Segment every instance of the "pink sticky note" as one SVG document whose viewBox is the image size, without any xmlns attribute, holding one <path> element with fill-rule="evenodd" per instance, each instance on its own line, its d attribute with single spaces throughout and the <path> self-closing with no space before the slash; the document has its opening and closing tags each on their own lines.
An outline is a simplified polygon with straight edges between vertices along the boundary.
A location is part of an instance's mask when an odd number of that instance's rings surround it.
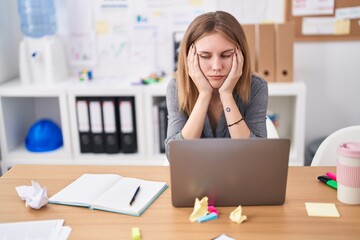
<svg viewBox="0 0 360 240">
<path fill-rule="evenodd" d="M 208 206 L 208 211 L 211 213 L 216 213 L 214 214 L 218 215 L 218 213 L 217 209 L 213 206 Z"/>
</svg>

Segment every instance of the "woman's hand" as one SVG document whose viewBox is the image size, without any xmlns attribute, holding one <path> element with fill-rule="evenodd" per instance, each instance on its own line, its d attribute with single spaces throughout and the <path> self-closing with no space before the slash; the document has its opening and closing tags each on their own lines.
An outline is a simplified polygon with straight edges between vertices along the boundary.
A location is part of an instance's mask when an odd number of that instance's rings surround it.
<svg viewBox="0 0 360 240">
<path fill-rule="evenodd" d="M 233 91 L 235 86 L 242 74 L 242 72 L 244 60 L 243 54 L 240 52 L 238 48 L 236 48 L 235 51 L 232 61 L 232 67 L 227 77 L 222 85 L 219 89 L 219 93 L 222 94 L 232 94 Z"/>
<path fill-rule="evenodd" d="M 204 75 L 200 68 L 199 63 L 198 55 L 195 47 L 193 43 L 190 47 L 187 59 L 188 69 L 189 75 L 196 86 L 199 92 L 199 94 L 202 93 L 212 93 L 213 89 Z"/>
</svg>

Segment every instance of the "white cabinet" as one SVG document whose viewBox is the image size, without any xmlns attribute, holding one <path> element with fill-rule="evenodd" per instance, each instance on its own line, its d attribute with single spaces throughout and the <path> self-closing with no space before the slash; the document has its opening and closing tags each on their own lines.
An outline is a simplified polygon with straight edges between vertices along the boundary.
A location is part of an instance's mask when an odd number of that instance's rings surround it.
<svg viewBox="0 0 360 240">
<path fill-rule="evenodd" d="M 158 129 L 154 121 L 154 105 L 165 98 L 167 82 L 151 85 L 134 85 L 129 82 L 136 82 L 136 79 L 112 79 L 94 80 L 89 84 L 81 83 L 74 78 L 54 85 L 21 85 L 17 79 L 0 85 L 0 142 L 2 171 L 6 171 L 10 167 L 16 164 L 87 164 L 112 165 L 160 165 L 167 164 L 165 154 L 161 154 L 159 147 Z M 135 100 L 135 109 L 137 136 L 138 152 L 131 154 L 120 153 L 112 154 L 104 154 L 84 153 L 80 152 L 79 136 L 77 123 L 76 104 L 76 97 L 109 97 L 132 96 Z M 280 137 L 290 138 L 292 142 L 290 160 L 290 165 L 303 165 L 304 161 L 305 103 L 306 88 L 304 84 L 300 82 L 293 83 L 269 83 L 269 108 L 278 113 L 280 117 L 279 133 Z M 51 152 L 35 153 L 27 151 L 23 144 L 28 130 L 33 123 L 42 118 L 50 118 L 61 127 L 64 145 L 59 149 Z"/>
</svg>

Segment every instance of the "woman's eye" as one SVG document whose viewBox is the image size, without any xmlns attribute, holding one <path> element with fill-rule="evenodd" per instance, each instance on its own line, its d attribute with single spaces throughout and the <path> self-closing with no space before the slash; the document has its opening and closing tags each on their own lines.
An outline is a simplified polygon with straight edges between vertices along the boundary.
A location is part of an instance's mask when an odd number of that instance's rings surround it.
<svg viewBox="0 0 360 240">
<path fill-rule="evenodd" d="M 231 55 L 223 55 L 222 58 L 228 58 L 232 56 L 234 54 L 229 54 Z"/>
<path fill-rule="evenodd" d="M 207 59 L 212 58 L 210 56 L 206 55 L 200 55 L 199 54 L 200 58 L 205 59 Z"/>
</svg>

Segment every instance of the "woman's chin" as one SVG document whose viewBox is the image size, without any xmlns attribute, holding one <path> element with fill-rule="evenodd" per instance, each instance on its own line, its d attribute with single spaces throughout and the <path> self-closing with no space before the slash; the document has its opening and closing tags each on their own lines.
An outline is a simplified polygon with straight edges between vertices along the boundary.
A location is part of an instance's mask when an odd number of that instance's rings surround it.
<svg viewBox="0 0 360 240">
<path fill-rule="evenodd" d="M 213 89 L 218 89 L 223 85 L 223 81 L 210 81 L 210 84 Z"/>
</svg>

